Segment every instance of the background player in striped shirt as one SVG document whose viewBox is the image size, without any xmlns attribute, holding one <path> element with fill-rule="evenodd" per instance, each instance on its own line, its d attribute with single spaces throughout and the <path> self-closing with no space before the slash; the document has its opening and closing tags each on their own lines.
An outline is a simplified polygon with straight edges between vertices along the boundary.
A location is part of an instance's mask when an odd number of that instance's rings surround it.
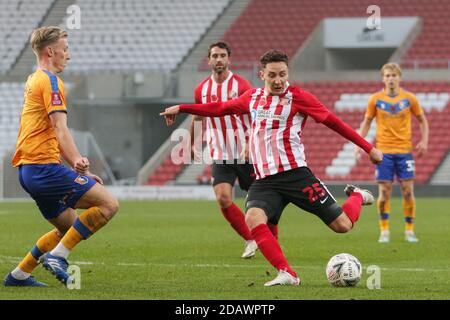
<svg viewBox="0 0 450 320">
<path fill-rule="evenodd" d="M 265 257 L 278 271 L 278 275 L 274 280 L 267 282 L 265 286 L 282 285 L 298 285 L 300 280 L 296 273 L 289 265 L 277 240 L 269 230 L 267 223 L 277 224 L 286 205 L 290 203 L 318 216 L 323 222 L 335 232 L 344 233 L 352 229 L 360 214 L 362 205 L 370 204 L 375 200 L 369 191 L 348 185 L 345 190 L 349 197 L 342 207 L 338 205 L 324 184 L 316 178 L 307 166 L 301 136 L 307 117 L 311 117 L 316 121 L 322 123 L 359 146 L 368 153 L 372 163 L 378 163 L 382 160 L 383 154 L 360 136 L 349 126 L 330 112 L 316 97 L 300 88 L 291 85 L 287 82 L 289 73 L 288 58 L 284 51 L 272 50 L 263 55 L 260 60 L 262 68 L 259 75 L 264 82 L 264 88 L 249 90 L 237 99 L 223 103 L 218 103 L 172 106 L 160 114 L 165 116 L 167 125 L 172 125 L 178 112 L 183 112 L 207 116 L 216 116 L 228 114 L 252 114 L 252 127 L 250 147 L 251 155 L 257 179 L 251 186 L 247 197 L 246 208 L 246 221 L 259 248 Z"/>
<path fill-rule="evenodd" d="M 192 122 L 190 130 L 193 154 L 194 157 L 201 150 L 195 150 L 196 142 L 200 137 L 195 136 L 196 132 L 195 128 L 201 128 L 200 124 L 195 126 L 196 120 L 206 121 L 206 138 L 210 156 L 213 161 L 212 168 L 213 188 L 223 215 L 233 228 L 245 241 L 245 247 L 241 258 L 249 258 L 253 257 L 257 249 L 256 243 L 253 239 L 246 223 L 244 213 L 232 200 L 232 189 L 237 179 L 242 190 L 248 190 L 255 177 L 253 167 L 248 161 L 248 150 L 247 146 L 249 135 L 251 120 L 248 114 L 242 115 L 229 115 L 218 117 L 208 117 L 194 116 Z M 229 70 L 231 50 L 230 46 L 224 42 L 210 44 L 208 52 L 208 63 L 211 69 L 211 75 L 202 81 L 195 89 L 195 103 L 225 102 L 238 97 L 253 87 L 247 80 Z M 247 161 L 242 161 L 241 157 L 247 150 L 245 157 Z M 273 231 L 277 232 L 276 226 L 271 226 Z"/>
<path fill-rule="evenodd" d="M 118 201 L 103 187 L 101 178 L 89 172 L 89 160 L 81 156 L 67 126 L 67 112 L 63 81 L 56 74 L 63 71 L 70 57 L 66 32 L 58 27 L 41 27 L 32 33 L 30 42 L 37 59 L 37 70 L 28 77 L 24 94 L 24 102 L 17 144 L 12 164 L 19 169 L 19 179 L 22 186 L 36 202 L 42 214 L 55 228 L 40 238 L 32 249 L 14 270 L 4 280 L 4 286 L 47 286 L 31 277 L 31 273 L 42 258 L 44 268 L 48 269 L 61 283 L 68 284 L 72 281 L 67 272 L 68 264 L 66 259 L 71 251 L 81 240 L 86 239 L 106 224 L 114 216 L 118 209 Z M 61 164 L 60 155 L 73 168 L 73 170 Z M 77 208 L 88 209 L 78 216 L 75 212 Z"/>
<path fill-rule="evenodd" d="M 421 134 L 421 139 L 416 147 L 418 157 L 425 155 L 428 145 L 429 130 L 427 119 L 414 94 L 402 89 L 400 85 L 402 72 L 400 66 L 395 63 L 387 63 L 381 69 L 381 75 L 385 86 L 383 90 L 372 95 L 369 100 L 365 117 L 361 125 L 361 136 L 366 137 L 372 122 L 376 118 L 376 145 L 385 155 L 382 162 L 377 166 L 376 177 L 379 187 L 379 194 L 377 204 L 379 216 L 380 234 L 379 243 L 388 243 L 390 236 L 389 225 L 390 203 L 392 188 L 395 175 L 399 182 L 403 200 L 402 199 L 405 221 L 405 240 L 409 242 L 417 242 L 418 240 L 414 233 L 414 224 L 416 205 L 413 188 L 415 175 L 415 170 L 413 154 L 411 123 L 411 115 L 415 116 L 419 123 Z M 356 147 L 355 151 L 357 160 L 360 156 L 360 149 Z"/>
</svg>

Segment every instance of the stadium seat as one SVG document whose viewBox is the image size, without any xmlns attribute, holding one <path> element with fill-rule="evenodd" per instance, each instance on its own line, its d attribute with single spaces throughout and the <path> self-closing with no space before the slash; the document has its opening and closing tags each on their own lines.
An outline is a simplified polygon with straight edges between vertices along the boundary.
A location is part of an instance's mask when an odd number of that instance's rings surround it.
<svg viewBox="0 0 450 320">
<path fill-rule="evenodd" d="M 429 150 L 426 157 L 416 159 L 417 183 L 426 183 L 431 177 L 450 150 L 450 136 L 447 129 L 450 122 L 450 95 L 442 88 L 450 88 L 450 83 L 446 81 L 404 81 L 403 86 L 416 93 L 420 103 L 430 106 L 425 109 L 431 132 L 429 144 Z M 373 182 L 375 168 L 370 162 L 368 156 L 364 154 L 361 161 L 351 168 L 349 174 L 344 174 L 346 172 L 340 165 L 352 164 L 346 157 L 336 162 L 339 166 L 335 169 L 327 169 L 342 150 L 347 141 L 339 136 L 334 132 L 313 121 L 308 120 L 302 136 L 305 147 L 308 164 L 315 174 L 321 179 L 328 182 L 362 181 Z M 317 96 L 321 100 L 322 96 L 335 97 L 329 105 L 330 109 L 334 110 L 338 116 L 354 128 L 358 128 L 363 118 L 366 104 L 369 96 L 380 88 L 380 83 L 371 81 L 326 81 L 322 82 L 312 81 L 294 83 L 315 94 L 321 92 Z M 342 109 L 337 107 L 339 101 L 358 101 L 365 107 L 359 108 L 354 106 Z M 417 144 L 420 134 L 418 123 L 413 118 L 412 122 L 413 130 L 413 145 Z M 346 88 L 338 94 L 334 94 L 339 88 Z M 427 103 L 432 100 L 435 103 Z M 329 176 L 330 172 L 335 174 Z M 323 148 L 324 144 L 328 147 Z"/>
<path fill-rule="evenodd" d="M 79 30 L 68 30 L 71 41 L 72 60 L 65 72 L 75 74 L 83 74 L 95 72 L 111 72 L 120 73 L 130 71 L 160 71 L 165 72 L 174 70 L 177 66 L 230 2 L 230 0 L 191 0 L 187 6 L 183 0 L 162 1 L 154 0 L 116 0 L 99 2 L 87 0 L 78 0 L 74 3 L 83 9 L 83 28 Z"/>
<path fill-rule="evenodd" d="M 360 17 L 362 13 L 363 2 L 357 0 L 327 1 L 326 4 L 312 0 L 297 1 L 283 0 L 282 5 L 274 6 L 272 0 L 252 0 L 223 36 L 224 40 L 232 44 L 235 54 L 233 58 L 234 69 L 251 69 L 259 54 L 269 49 L 266 43 L 270 43 L 272 48 L 279 48 L 284 50 L 289 56 L 293 56 L 299 49 L 321 20 L 327 17 Z M 435 5 L 430 5 L 428 1 L 418 0 L 411 0 L 406 2 L 381 0 L 376 3 L 381 7 L 383 17 L 420 16 L 423 22 L 422 30 L 401 61 L 403 68 L 450 68 L 450 39 L 443 30 L 448 30 L 450 26 L 445 9 L 446 1 L 440 1 Z M 283 23 L 280 24 L 278 20 L 271 18 L 275 16 L 283 17 Z M 279 35 L 284 35 L 281 41 Z M 272 32 L 276 28 L 277 33 Z"/>
<path fill-rule="evenodd" d="M 38 0 L 20 1 L 0 0 L 0 43 L 3 43 L 0 47 L 0 74 L 6 74 L 15 62 L 28 42 L 29 36 L 32 30 L 37 27 L 55 0 Z"/>
<path fill-rule="evenodd" d="M 176 179 L 176 178 L 182 171 L 185 165 L 177 165 L 173 163 L 169 155 L 155 170 L 152 174 L 147 180 L 146 185 L 163 185 L 167 184 Z"/>
<path fill-rule="evenodd" d="M 20 123 L 20 119 L 22 108 L 25 83 L 17 82 L 0 82 L 0 156 L 3 156 L 3 152 L 14 150 Z M 70 90 L 73 86 L 70 82 L 65 83 L 66 93 L 70 92 Z"/>
</svg>

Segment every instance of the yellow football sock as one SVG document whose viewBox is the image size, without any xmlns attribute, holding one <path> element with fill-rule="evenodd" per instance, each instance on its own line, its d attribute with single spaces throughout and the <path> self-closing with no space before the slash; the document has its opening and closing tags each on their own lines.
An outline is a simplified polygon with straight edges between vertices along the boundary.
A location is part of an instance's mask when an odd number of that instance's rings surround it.
<svg viewBox="0 0 450 320">
<path fill-rule="evenodd" d="M 380 230 L 381 232 L 385 231 L 389 231 L 389 224 L 390 204 L 390 200 L 383 201 L 377 200 L 377 205 L 379 216 L 379 224 Z"/>
<path fill-rule="evenodd" d="M 103 215 L 98 207 L 91 207 L 83 212 L 77 219 L 71 228 L 67 232 L 62 239 L 61 242 L 67 249 L 72 250 L 81 240 L 89 238 L 92 234 L 96 232 L 102 227 L 107 224 L 108 221 Z"/>
<path fill-rule="evenodd" d="M 54 229 L 44 235 L 38 240 L 36 244 L 20 263 L 18 266 L 20 270 L 27 273 L 31 273 L 35 269 L 38 264 L 38 260 L 40 256 L 49 251 L 53 249 L 59 242 L 62 239 L 56 229 Z"/>
<path fill-rule="evenodd" d="M 403 203 L 402 201 L 404 211 L 405 221 L 405 231 L 413 231 L 414 229 L 414 223 L 416 207 L 416 203 L 414 197 L 413 199 L 407 200 L 403 199 Z"/>
</svg>

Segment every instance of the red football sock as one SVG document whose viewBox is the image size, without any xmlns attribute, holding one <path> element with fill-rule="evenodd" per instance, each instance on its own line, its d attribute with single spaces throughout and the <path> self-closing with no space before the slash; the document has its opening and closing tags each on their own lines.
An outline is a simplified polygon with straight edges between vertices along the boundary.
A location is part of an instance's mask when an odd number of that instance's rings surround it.
<svg viewBox="0 0 450 320">
<path fill-rule="evenodd" d="M 266 224 L 260 224 L 251 230 L 251 234 L 257 243 L 258 247 L 266 259 L 278 270 L 285 270 L 295 277 L 298 275 L 292 270 L 283 254 L 278 242 L 275 238 Z"/>
<path fill-rule="evenodd" d="M 221 210 L 223 214 L 226 219 L 231 225 L 236 232 L 243 238 L 246 240 L 251 240 L 253 239 L 251 235 L 251 233 L 245 221 L 245 217 L 244 214 L 239 207 L 232 203 L 227 209 L 221 208 Z"/>
<path fill-rule="evenodd" d="M 357 221 L 360 215 L 363 199 L 360 193 L 354 192 L 353 192 L 342 206 L 343 210 L 345 213 L 349 218 L 353 224 Z"/>
<path fill-rule="evenodd" d="M 267 225 L 273 236 L 278 240 L 278 225 L 270 224 L 272 223 L 267 223 Z"/>
</svg>

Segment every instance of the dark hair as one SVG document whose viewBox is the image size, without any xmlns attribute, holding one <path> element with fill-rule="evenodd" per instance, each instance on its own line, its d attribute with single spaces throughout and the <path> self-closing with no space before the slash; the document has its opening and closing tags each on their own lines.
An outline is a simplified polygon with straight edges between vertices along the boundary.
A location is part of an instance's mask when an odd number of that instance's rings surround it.
<svg viewBox="0 0 450 320">
<path fill-rule="evenodd" d="M 231 49 L 228 43 L 221 41 L 214 43 L 209 46 L 208 53 L 208 58 L 210 57 L 211 53 L 211 49 L 214 47 L 218 47 L 222 49 L 226 49 L 228 56 L 231 56 Z"/>
<path fill-rule="evenodd" d="M 262 68 L 265 68 L 268 63 L 277 62 L 285 62 L 287 66 L 288 64 L 289 59 L 287 55 L 287 54 L 280 50 L 273 49 L 268 51 L 261 56 L 260 61 Z"/>
</svg>

